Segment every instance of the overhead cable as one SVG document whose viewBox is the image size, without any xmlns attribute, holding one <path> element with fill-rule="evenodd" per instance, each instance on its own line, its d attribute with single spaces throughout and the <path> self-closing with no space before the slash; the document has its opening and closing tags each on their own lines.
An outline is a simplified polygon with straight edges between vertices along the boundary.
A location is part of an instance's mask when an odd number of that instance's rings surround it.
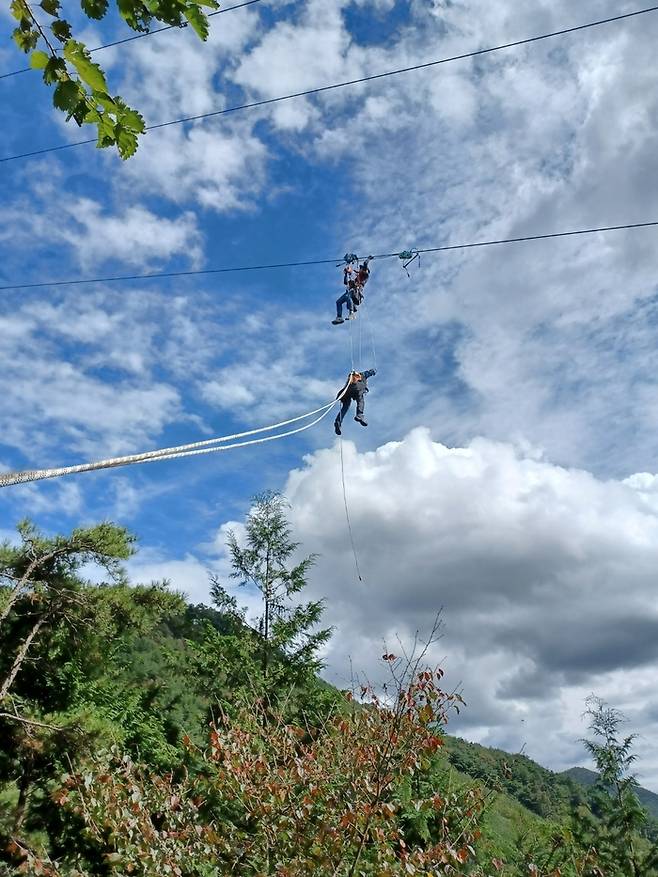
<svg viewBox="0 0 658 877">
<path fill-rule="evenodd" d="M 174 29 L 184 28 L 188 26 L 187 21 L 181 25 L 168 25 L 145 32 L 139 33 L 93 48 L 88 51 L 92 54 L 108 48 L 112 48 L 127 43 Z M 234 6 L 223 8 L 207 14 L 208 18 L 216 15 L 250 6 L 262 0 L 247 0 Z M 33 68 L 27 67 L 0 75 L 0 81 L 29 72 L 33 72 Z"/>
<path fill-rule="evenodd" d="M 177 125 L 224 115 L 242 110 L 258 108 L 301 97 L 310 96 L 406 73 L 430 68 L 464 59 L 472 58 L 569 34 L 658 11 L 658 5 L 555 31 L 494 46 L 372 75 L 314 88 L 277 97 L 265 99 L 196 115 L 184 117 L 146 126 L 147 132 Z M 56 145 L 0 158 L 0 163 L 7 162 L 68 149 L 97 142 L 96 137 L 84 140 Z"/>
<path fill-rule="evenodd" d="M 341 259 L 331 258 L 312 260 L 201 269 L 181 271 L 155 272 L 144 274 L 105 276 L 101 277 L 42 281 L 33 283 L 20 283 L 1 285 L 0 291 L 25 290 L 52 287 L 59 287 L 98 283 L 110 283 L 199 276 L 266 270 L 287 269 L 330 264 L 335 266 Z M 445 245 L 415 250 L 421 254 L 426 254 L 459 250 L 588 235 L 618 231 L 658 227 L 658 221 L 651 221 L 532 235 Z M 405 251 L 373 255 L 373 259 L 381 259 L 399 257 Z"/>
</svg>

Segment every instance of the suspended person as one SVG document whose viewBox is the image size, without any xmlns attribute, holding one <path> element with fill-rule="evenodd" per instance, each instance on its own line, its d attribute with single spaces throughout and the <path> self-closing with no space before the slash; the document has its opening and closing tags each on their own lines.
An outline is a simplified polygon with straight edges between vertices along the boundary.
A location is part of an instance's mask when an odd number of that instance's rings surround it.
<svg viewBox="0 0 658 877">
<path fill-rule="evenodd" d="M 342 315 L 343 305 L 347 305 L 348 319 L 352 319 L 355 312 L 354 300 L 356 291 L 356 278 L 354 270 L 350 263 L 344 268 L 343 277 L 343 283 L 345 288 L 345 292 L 336 302 L 336 317 L 331 324 L 338 325 L 344 322 Z"/>
<path fill-rule="evenodd" d="M 343 282 L 346 289 L 345 293 L 336 301 L 337 316 L 332 322 L 335 326 L 344 322 L 342 315 L 342 309 L 343 305 L 347 305 L 348 315 L 348 319 L 353 319 L 356 315 L 357 307 L 363 302 L 364 296 L 363 289 L 369 278 L 370 274 L 369 263 L 374 257 L 370 256 L 360 264 L 355 271 L 351 264 L 347 264 L 344 270 L 344 278 Z"/>
<path fill-rule="evenodd" d="M 364 372 L 360 372 L 352 371 L 349 375 L 346 383 L 338 393 L 336 398 L 342 397 L 342 403 L 341 408 L 334 422 L 334 428 L 337 435 L 341 435 L 341 424 L 350 407 L 352 400 L 356 400 L 356 415 L 353 419 L 366 428 L 368 424 L 364 418 L 365 393 L 369 392 L 367 384 L 367 380 L 376 374 L 376 370 L 372 369 Z"/>
<path fill-rule="evenodd" d="M 364 298 L 364 288 L 370 276 L 369 262 L 373 259 L 372 254 L 358 266 L 355 279 L 355 291 L 353 294 L 353 300 L 355 307 L 361 304 Z"/>
</svg>

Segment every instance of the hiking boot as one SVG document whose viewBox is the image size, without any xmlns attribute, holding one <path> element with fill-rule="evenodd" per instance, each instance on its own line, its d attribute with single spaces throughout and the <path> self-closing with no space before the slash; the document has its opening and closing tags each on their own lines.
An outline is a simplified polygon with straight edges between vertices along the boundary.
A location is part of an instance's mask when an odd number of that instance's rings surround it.
<svg viewBox="0 0 658 877">
<path fill-rule="evenodd" d="M 333 325 L 338 325 L 344 323 L 344 319 L 341 317 L 337 317 L 337 318 L 331 321 Z"/>
<path fill-rule="evenodd" d="M 367 423 L 363 417 L 356 416 L 355 415 L 354 420 L 359 423 L 364 427 L 367 427 L 368 425 Z"/>
<path fill-rule="evenodd" d="M 342 434 L 341 429 L 341 427 L 337 420 L 334 423 L 334 428 L 336 435 L 340 436 Z"/>
</svg>

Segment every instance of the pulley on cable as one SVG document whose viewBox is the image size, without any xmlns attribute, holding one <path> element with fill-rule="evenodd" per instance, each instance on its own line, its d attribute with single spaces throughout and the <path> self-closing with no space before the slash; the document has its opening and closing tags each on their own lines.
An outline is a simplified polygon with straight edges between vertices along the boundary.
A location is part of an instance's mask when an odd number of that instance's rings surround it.
<svg viewBox="0 0 658 877">
<path fill-rule="evenodd" d="M 420 265 L 420 253 L 416 248 L 411 250 L 405 250 L 398 254 L 399 259 L 403 262 L 402 266 L 407 274 L 408 278 L 410 278 L 408 267 L 411 263 L 417 259 Z"/>
</svg>

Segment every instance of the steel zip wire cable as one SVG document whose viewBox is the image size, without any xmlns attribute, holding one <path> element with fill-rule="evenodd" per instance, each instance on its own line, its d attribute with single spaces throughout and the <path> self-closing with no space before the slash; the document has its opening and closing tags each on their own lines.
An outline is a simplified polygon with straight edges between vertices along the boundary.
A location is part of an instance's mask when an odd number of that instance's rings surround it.
<svg viewBox="0 0 658 877">
<path fill-rule="evenodd" d="M 658 11 L 658 5 L 598 20 L 548 33 L 513 41 L 496 46 L 469 52 L 342 82 L 314 88 L 273 98 L 265 99 L 210 112 L 180 118 L 146 126 L 147 132 L 171 126 L 219 116 L 243 110 L 261 107 L 301 97 L 324 93 L 338 89 L 382 79 L 457 61 L 485 55 L 495 52 L 530 44 L 635 17 Z M 97 142 L 96 137 L 71 143 L 57 145 L 1 158 L 2 163 L 72 148 Z"/>
<path fill-rule="evenodd" d="M 95 53 L 105 49 L 115 47 L 167 31 L 187 28 L 189 24 L 185 23 L 180 26 L 174 25 L 167 25 L 147 32 L 139 33 L 99 46 L 93 48 L 88 51 L 91 53 Z M 246 0 L 246 2 L 217 10 L 206 14 L 208 18 L 231 11 L 240 9 L 261 2 L 261 0 Z M 0 80 L 6 79 L 30 72 L 34 72 L 33 68 L 27 67 L 0 75 Z"/>
<path fill-rule="evenodd" d="M 156 272 L 145 274 L 123 275 L 75 279 L 53 280 L 31 283 L 20 283 L 0 285 L 0 291 L 26 290 L 50 287 L 70 286 L 94 283 L 111 283 L 222 274 L 261 270 L 272 270 L 323 265 L 334 265 L 341 259 L 331 258 L 289 262 L 213 268 L 182 271 Z M 480 241 L 438 246 L 417 250 L 422 254 L 434 253 L 518 243 L 579 236 L 618 231 L 658 227 L 658 220 L 652 221 L 557 232 L 501 239 Z M 376 254 L 373 259 L 396 258 L 400 256 L 400 252 Z"/>
</svg>

